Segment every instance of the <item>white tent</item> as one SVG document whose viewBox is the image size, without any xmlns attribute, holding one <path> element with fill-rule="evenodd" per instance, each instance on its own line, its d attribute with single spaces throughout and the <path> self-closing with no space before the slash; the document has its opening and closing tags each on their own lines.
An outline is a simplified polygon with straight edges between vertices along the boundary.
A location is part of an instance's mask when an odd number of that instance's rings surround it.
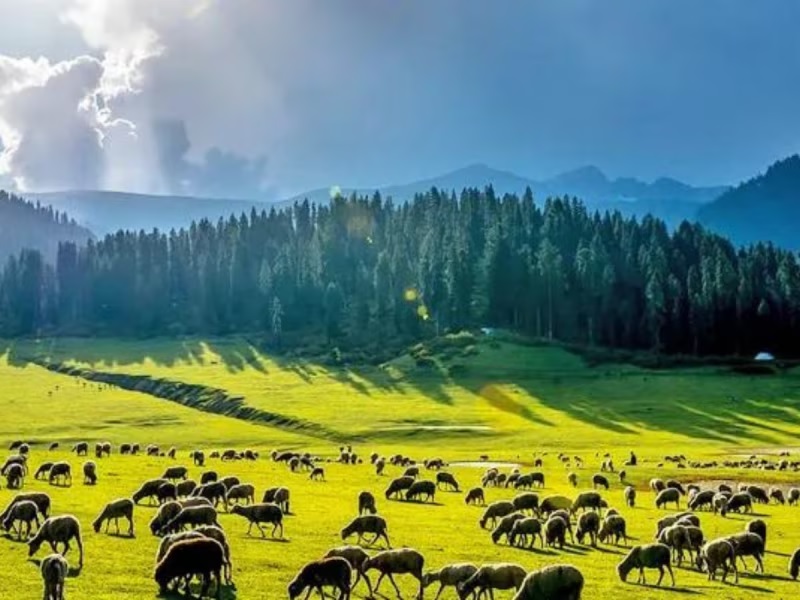
<svg viewBox="0 0 800 600">
<path fill-rule="evenodd" d="M 757 354 L 754 358 L 755 361 L 761 361 L 765 362 L 768 361 L 773 361 L 775 360 L 775 356 L 768 352 L 764 352 L 762 351 Z"/>
</svg>

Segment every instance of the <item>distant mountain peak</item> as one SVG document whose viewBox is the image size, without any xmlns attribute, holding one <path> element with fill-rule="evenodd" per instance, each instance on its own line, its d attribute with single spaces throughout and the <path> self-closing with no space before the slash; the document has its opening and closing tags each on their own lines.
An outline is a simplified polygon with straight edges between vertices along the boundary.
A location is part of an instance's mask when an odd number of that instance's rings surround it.
<svg viewBox="0 0 800 600">
<path fill-rule="evenodd" d="M 570 184 L 589 185 L 605 185 L 610 182 L 604 172 L 594 165 L 585 165 L 562 173 L 553 178 L 553 181 L 561 182 Z"/>
</svg>

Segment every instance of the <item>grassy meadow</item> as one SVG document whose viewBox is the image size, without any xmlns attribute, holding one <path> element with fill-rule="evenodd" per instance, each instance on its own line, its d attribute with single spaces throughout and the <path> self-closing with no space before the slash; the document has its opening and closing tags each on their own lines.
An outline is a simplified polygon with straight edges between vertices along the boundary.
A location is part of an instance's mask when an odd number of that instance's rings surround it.
<svg viewBox="0 0 800 600">
<path fill-rule="evenodd" d="M 0 445 L 22 437 L 35 442 L 29 462 L 33 470 L 44 460 L 68 460 L 77 472 L 72 488 L 56 488 L 28 477 L 24 489 L 49 492 L 56 514 L 74 513 L 83 523 L 86 554 L 84 570 L 67 581 L 67 597 L 103 600 L 156 597 L 157 588 L 152 580 L 153 558 L 158 542 L 146 526 L 156 509 L 140 505 L 135 512 L 137 535 L 132 539 L 93 533 L 90 523 L 108 500 L 130 495 L 142 480 L 159 476 L 170 464 L 184 464 L 199 479 L 186 454 L 193 449 L 253 448 L 263 453 L 259 462 L 208 462 L 206 467 L 256 485 L 258 500 L 266 487 L 280 484 L 291 488 L 293 514 L 286 519 L 284 542 L 245 536 L 247 522 L 233 514 L 220 516 L 231 543 L 236 590 L 227 589 L 225 597 L 248 600 L 286 597 L 285 587 L 300 566 L 342 542 L 337 532 L 356 514 L 356 495 L 363 489 L 375 492 L 394 546 L 411 546 L 423 552 L 428 569 L 454 562 L 516 561 L 530 570 L 559 561 L 575 564 L 586 576 L 585 598 L 648 598 L 681 596 L 714 599 L 797 598 L 800 585 L 787 579 L 787 558 L 800 544 L 799 507 L 755 506 L 769 525 L 765 575 L 744 573 L 738 586 L 707 581 L 705 574 L 676 568 L 677 590 L 648 588 L 619 582 L 613 569 L 626 550 L 622 547 L 570 545 L 563 550 L 525 550 L 494 544 L 477 523 L 483 509 L 464 505 L 463 493 L 439 492 L 433 505 L 384 500 L 383 489 L 402 469 L 388 466 L 384 476 L 375 475 L 370 465 L 325 464 L 327 482 L 309 482 L 307 474 L 294 474 L 266 457 L 270 449 L 301 449 L 331 459 L 345 440 L 361 455 L 404 453 L 419 460 L 439 455 L 449 461 L 476 461 L 481 454 L 531 470 L 535 454 L 543 458 L 547 484 L 540 494 L 575 494 L 556 455 L 561 451 L 584 458 L 578 490 L 586 490 L 606 451 L 620 464 L 634 449 L 641 465 L 628 469 L 628 479 L 640 493 L 636 509 L 623 508 L 622 485 L 615 478 L 605 497 L 627 517 L 629 534 L 641 543 L 652 540 L 656 520 L 668 512 L 656 510 L 647 483 L 652 476 L 680 478 L 683 482 L 729 480 L 790 485 L 800 484 L 800 474 L 772 471 L 690 470 L 661 464 L 665 454 L 684 454 L 690 459 L 713 460 L 757 454 L 777 461 L 777 452 L 788 449 L 795 461 L 800 451 L 800 374 L 795 370 L 772 376 L 740 376 L 720 367 L 651 371 L 624 365 L 587 366 L 580 358 L 561 349 L 482 340 L 476 346 L 448 348 L 433 354 L 433 364 L 422 367 L 408 355 L 379 367 L 335 367 L 267 356 L 240 338 L 184 341 L 49 340 L 8 343 L 0 359 Z M 246 405 L 325 427 L 331 437 L 198 411 L 145 393 L 105 386 L 50 371 L 35 363 L 71 364 L 100 372 L 139 375 L 219 388 L 244 399 Z M 98 460 L 99 485 L 83 486 L 79 474 L 82 461 L 67 451 L 76 440 L 150 443 L 178 447 L 178 459 L 118 456 Z M 15 576 L 0 578 L 0 598 L 39 598 L 41 586 L 36 563 L 27 559 L 27 546 L 8 537 L 0 539 L 0 560 Z M 699 515 L 707 538 L 741 530 L 749 517 Z M 463 489 L 478 485 L 483 467 L 451 466 Z M 487 488 L 487 501 L 512 498 L 514 490 Z M 415 581 L 399 577 L 405 598 L 413 597 Z M 15 495 L 2 484 L 0 505 Z M 366 587 L 357 587 L 353 598 L 366 598 Z M 62 446 L 53 453 L 45 448 L 55 440 Z M 380 593 L 395 597 L 387 581 Z M 441 597 L 456 598 L 451 589 Z M 425 596 L 434 598 L 435 586 Z"/>
</svg>

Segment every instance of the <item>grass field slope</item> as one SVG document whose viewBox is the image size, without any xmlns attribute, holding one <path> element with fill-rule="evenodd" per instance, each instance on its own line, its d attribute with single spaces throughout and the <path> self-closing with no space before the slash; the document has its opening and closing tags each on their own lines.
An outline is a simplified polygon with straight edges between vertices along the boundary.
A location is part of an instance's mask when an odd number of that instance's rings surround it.
<svg viewBox="0 0 800 600">
<path fill-rule="evenodd" d="M 754 455 L 773 465 L 788 451 L 788 461 L 800 460 L 800 373 L 795 369 L 762 376 L 738 374 L 725 367 L 652 370 L 619 364 L 588 365 L 578 356 L 560 348 L 527 345 L 508 339 L 450 339 L 424 346 L 381 366 L 334 366 L 268 355 L 241 338 L 140 341 L 96 340 L 46 340 L 6 343 L 0 362 L 0 443 L 6 449 L 13 440 L 33 441 L 24 491 L 45 491 L 52 497 L 54 514 L 74 513 L 82 522 L 86 554 L 85 567 L 67 578 L 67 597 L 104 600 L 157 597 L 152 575 L 158 539 L 147 528 L 156 508 L 144 504 L 135 508 L 136 537 L 96 534 L 90 524 L 108 501 L 130 495 L 143 480 L 160 476 L 168 465 L 186 465 L 195 480 L 207 468 L 255 484 L 257 501 L 267 487 L 282 485 L 291 489 L 292 503 L 282 540 L 246 535 L 246 521 L 220 508 L 220 520 L 231 542 L 236 588 L 224 588 L 223 598 L 260 599 L 285 598 L 287 584 L 303 564 L 342 543 L 339 532 L 356 514 L 356 497 L 362 489 L 376 494 L 380 514 L 387 519 L 392 546 L 412 546 L 425 555 L 427 571 L 454 562 L 517 562 L 529 571 L 552 563 L 572 563 L 586 576 L 585 598 L 797 598 L 800 585 L 787 577 L 787 558 L 800 544 L 800 507 L 759 503 L 753 512 L 768 523 L 766 574 L 754 573 L 752 559 L 737 585 L 713 581 L 685 564 L 675 571 L 677 589 L 657 589 L 618 581 L 614 567 L 628 550 L 624 546 L 568 544 L 564 549 L 523 549 L 492 542 L 489 532 L 477 524 L 483 509 L 464 504 L 464 491 L 479 484 L 486 465 L 478 458 L 485 454 L 505 472 L 543 470 L 546 482 L 539 495 L 563 494 L 572 497 L 588 488 L 606 453 L 620 466 L 633 449 L 640 463 L 627 469 L 627 482 L 638 490 L 636 508 L 625 508 L 619 475 L 609 474 L 611 486 L 602 496 L 626 518 L 632 544 L 652 542 L 657 520 L 671 512 L 656 508 L 648 483 L 653 476 L 711 487 L 723 481 L 778 486 L 785 490 L 800 484 L 799 472 L 722 465 Z M 401 453 L 417 460 L 441 455 L 461 485 L 461 493 L 439 490 L 433 504 L 384 499 L 383 490 L 404 468 L 391 465 L 379 476 L 367 459 L 372 452 L 385 456 Z M 0 562 L 16 576 L 0 578 L 0 598 L 41 598 L 40 576 L 24 545 L 9 534 L 0 539 Z M 79 470 L 86 459 L 69 452 L 73 442 L 111 441 L 115 449 L 110 458 L 97 458 L 99 480 L 96 486 L 83 486 Z M 269 458 L 272 449 L 307 451 L 320 458 L 327 479 L 320 483 Z M 261 454 L 258 461 L 208 461 L 206 468 L 194 467 L 187 453 L 194 449 L 252 448 Z M 753 515 L 718 515 L 698 512 L 706 539 L 741 531 Z M 56 460 L 70 461 L 76 478 L 71 488 L 56 487 L 32 477 L 38 464 Z M 116 449 L 127 441 L 177 448 L 177 458 L 120 456 Z M 346 465 L 331 461 L 347 443 L 364 459 L 364 464 Z M 487 501 L 512 498 L 519 489 L 486 487 Z M 414 597 L 417 582 L 405 575 L 397 578 L 405 599 Z M 16 493 L 1 480 L 0 505 L 5 506 Z M 564 466 L 557 454 L 582 457 L 584 464 Z M 681 465 L 664 460 L 665 455 L 686 455 Z M 577 489 L 566 481 L 570 469 L 579 476 Z M 353 597 L 367 598 L 367 589 L 359 584 Z M 693 461 L 718 464 L 713 468 L 691 467 Z M 434 479 L 436 473 L 422 469 L 421 478 Z M 387 581 L 380 594 L 395 596 Z M 496 599 L 513 598 L 511 592 L 497 592 Z M 50 442 L 60 442 L 59 450 L 47 451 Z M 441 598 L 456 598 L 451 588 Z M 433 599 L 436 586 L 424 594 Z M 44 547 L 33 559 L 46 556 Z"/>
</svg>

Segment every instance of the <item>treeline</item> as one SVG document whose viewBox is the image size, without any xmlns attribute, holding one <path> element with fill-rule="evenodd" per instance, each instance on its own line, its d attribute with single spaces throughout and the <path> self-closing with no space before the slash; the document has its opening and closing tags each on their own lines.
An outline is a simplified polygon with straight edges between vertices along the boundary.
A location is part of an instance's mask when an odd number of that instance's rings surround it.
<svg viewBox="0 0 800 600">
<path fill-rule="evenodd" d="M 9 256 L 18 254 L 23 248 L 39 250 L 49 261 L 55 261 L 60 241 L 68 241 L 83 244 L 91 237 L 91 233 L 70 219 L 65 214 L 43 206 L 29 202 L 19 197 L 0 190 L 0 264 L 4 264 Z"/>
<path fill-rule="evenodd" d="M 800 337 L 800 268 L 796 255 L 763 244 L 743 250 L 695 225 L 685 223 L 671 234 L 662 222 L 648 217 L 640 222 L 616 214 L 592 214 L 576 199 L 552 199 L 539 207 L 531 195 L 498 197 L 491 188 L 466 190 L 459 197 L 434 190 L 396 207 L 380 197 L 337 199 L 322 207 L 303 203 L 286 210 L 255 213 L 213 223 L 202 221 L 181 232 L 120 232 L 82 247 L 62 243 L 52 268 L 34 251 L 10 259 L 0 281 L 0 335 L 66 333 L 126 335 L 264 333 L 274 345 L 293 346 L 309 338 L 324 339 L 329 346 L 373 348 L 466 328 L 496 327 L 563 341 L 675 353 L 750 354 L 763 349 L 782 354 L 797 354 Z"/>
</svg>

